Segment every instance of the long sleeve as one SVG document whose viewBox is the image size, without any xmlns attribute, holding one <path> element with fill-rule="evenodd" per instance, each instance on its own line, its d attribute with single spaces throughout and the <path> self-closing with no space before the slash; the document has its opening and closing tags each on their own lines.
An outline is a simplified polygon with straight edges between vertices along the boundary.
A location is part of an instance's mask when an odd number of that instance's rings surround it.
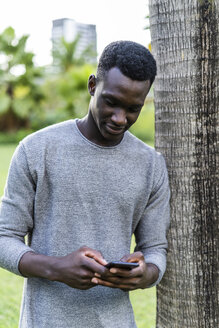
<svg viewBox="0 0 219 328">
<path fill-rule="evenodd" d="M 165 164 L 162 156 L 132 135 L 127 130 L 121 143 L 113 147 L 103 147 L 92 143 L 82 136 L 75 121 L 71 120 L 43 129 L 25 138 L 15 152 L 11 163 L 0 215 L 0 266 L 18 274 L 18 264 L 21 257 L 25 252 L 32 250 L 37 253 L 52 256 L 64 256 L 78 249 L 83 245 L 99 250 L 107 260 L 118 259 L 129 253 L 132 232 L 136 233 L 137 248 L 144 253 L 146 262 L 154 263 L 159 267 L 161 277 L 165 269 L 166 248 L 167 244 L 165 234 L 169 219 L 168 210 L 168 202 L 169 194 Z M 100 286 L 84 291 L 69 287 L 64 284 L 50 281 L 46 279 L 30 278 L 25 285 L 20 327 L 56 327 L 58 322 L 58 327 L 85 327 L 89 321 L 91 327 L 113 327 L 116 321 L 120 327 L 135 327 L 134 318 L 128 294 L 116 288 L 107 288 Z M 28 247 L 23 241 L 28 234 Z"/>
<path fill-rule="evenodd" d="M 17 148 L 13 156 L 10 166 L 4 194 L 0 209 L 0 266 L 19 275 L 21 275 L 18 269 L 18 266 L 20 259 L 25 252 L 33 250 L 24 243 L 24 238 L 33 227 L 33 209 L 35 190 L 35 185 L 30 173 L 24 149 L 21 143 Z"/>
<path fill-rule="evenodd" d="M 158 167 L 155 173 L 154 186 L 147 204 L 143 215 L 137 227 L 135 232 L 136 242 L 137 245 L 135 251 L 141 251 L 144 255 L 146 263 L 152 263 L 156 265 L 159 269 L 159 279 L 151 286 L 157 285 L 162 278 L 166 268 L 166 259 L 167 241 L 166 236 L 167 230 L 169 226 L 169 199 L 170 195 L 167 172 L 164 160 L 160 154 L 158 162 Z"/>
</svg>

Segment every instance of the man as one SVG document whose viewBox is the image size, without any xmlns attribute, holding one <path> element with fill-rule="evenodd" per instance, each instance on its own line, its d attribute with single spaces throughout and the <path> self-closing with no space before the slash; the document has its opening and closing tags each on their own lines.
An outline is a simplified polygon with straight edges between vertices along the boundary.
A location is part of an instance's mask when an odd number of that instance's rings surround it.
<svg viewBox="0 0 219 328">
<path fill-rule="evenodd" d="M 97 77 L 91 75 L 87 84 L 91 98 L 88 115 L 80 120 L 70 120 L 41 130 L 27 137 L 21 142 L 12 159 L 5 194 L 2 200 L 0 223 L 0 262 L 2 267 L 28 278 L 25 282 L 24 293 L 20 322 L 20 327 L 36 328 L 51 327 L 83 327 L 131 328 L 136 327 L 132 309 L 127 291 L 153 286 L 160 281 L 165 270 L 166 246 L 166 232 L 169 220 L 169 210 L 168 206 L 169 194 L 167 174 L 163 157 L 127 131 L 137 119 L 156 74 L 156 63 L 149 51 L 139 44 L 128 41 L 113 42 L 106 47 L 100 59 L 97 71 Z M 140 266 L 130 270 L 118 268 L 106 268 L 107 261 L 120 260 L 130 262 L 137 262 Z M 131 236 L 134 232 L 136 240 L 136 251 L 130 255 Z M 24 245 L 24 238 L 28 234 L 28 245 Z"/>
</svg>

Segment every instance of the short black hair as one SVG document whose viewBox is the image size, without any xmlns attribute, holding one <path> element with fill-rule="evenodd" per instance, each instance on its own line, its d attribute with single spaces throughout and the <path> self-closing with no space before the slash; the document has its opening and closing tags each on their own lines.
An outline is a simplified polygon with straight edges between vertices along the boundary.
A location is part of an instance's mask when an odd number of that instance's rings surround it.
<svg viewBox="0 0 219 328">
<path fill-rule="evenodd" d="M 99 63 L 97 69 L 97 80 L 103 80 L 105 75 L 111 68 L 116 67 L 126 76 L 134 80 L 143 81 L 150 80 L 151 86 L 156 76 L 157 71 L 156 62 L 154 58 L 148 49 L 142 45 L 138 43 L 131 41 L 115 41 L 106 46 L 99 60 Z"/>
</svg>

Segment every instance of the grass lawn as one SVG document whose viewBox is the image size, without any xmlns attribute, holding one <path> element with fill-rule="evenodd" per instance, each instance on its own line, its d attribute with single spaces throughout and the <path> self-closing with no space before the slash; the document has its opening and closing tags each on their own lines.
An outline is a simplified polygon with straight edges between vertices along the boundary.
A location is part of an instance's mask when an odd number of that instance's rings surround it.
<svg viewBox="0 0 219 328">
<path fill-rule="evenodd" d="M 19 277 L 4 270 L 0 268 L 0 328 L 17 328 L 18 324 L 19 314 L 19 310 L 21 299 L 23 282 L 23 278 Z M 138 290 L 130 293 L 130 296 L 134 310 L 137 326 L 139 328 L 155 328 L 156 302 L 156 290 L 154 286 L 154 288 L 143 290 Z M 3 193 L 4 185 L 6 180 L 9 163 L 16 146 L 14 145 L 0 145 L 0 195 L 4 194 Z"/>
<path fill-rule="evenodd" d="M 17 276 L 5 270 L 0 269 L 0 328 L 18 328 L 19 312 L 22 294 L 23 278 Z"/>
<path fill-rule="evenodd" d="M 9 166 L 10 160 L 13 154 L 16 147 L 16 145 L 11 144 L 9 145 L 0 145 L 0 196 L 2 196 L 3 195 L 4 187 L 6 180 Z"/>
</svg>

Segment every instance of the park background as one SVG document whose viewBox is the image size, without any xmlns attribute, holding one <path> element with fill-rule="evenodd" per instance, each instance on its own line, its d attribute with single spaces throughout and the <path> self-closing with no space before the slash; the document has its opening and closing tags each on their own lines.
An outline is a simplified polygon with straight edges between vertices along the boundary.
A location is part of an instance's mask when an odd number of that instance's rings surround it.
<svg viewBox="0 0 219 328">
<path fill-rule="evenodd" d="M 18 3 L 9 0 L 5 10 L 1 12 L 0 37 L 0 195 L 2 197 L 10 160 L 17 145 L 25 136 L 37 130 L 52 124 L 65 120 L 84 116 L 87 112 L 89 97 L 87 90 L 87 83 L 88 75 L 96 72 L 96 64 L 88 64 L 90 48 L 79 58 L 76 55 L 78 40 L 71 42 L 62 41 L 58 50 L 52 53 L 50 36 L 52 19 L 68 17 L 87 23 L 97 24 L 97 42 L 98 47 L 97 58 L 108 43 L 120 39 L 130 39 L 149 46 L 150 38 L 147 27 L 148 23 L 147 18 L 148 12 L 147 1 L 140 0 L 137 9 L 132 1 L 120 1 L 120 7 L 114 0 L 110 5 L 105 1 L 95 1 L 91 4 L 87 1 L 80 1 L 80 4 L 69 6 L 69 1 L 62 1 L 62 6 L 57 5 L 57 1 L 44 3 L 40 0 L 34 11 L 29 2 L 24 0 Z M 17 328 L 22 291 L 23 279 L 14 275 L 0 268 L 0 328 Z M 153 288 L 148 290 L 131 292 L 131 298 L 138 328 L 155 328 L 156 302 L 156 290 Z M 153 92 L 151 91 L 136 124 L 132 127 L 131 132 L 153 147 L 154 139 L 154 117 Z M 126 13 L 125 18 L 121 18 L 122 11 Z M 23 14 L 24 20 L 20 19 Z"/>
</svg>

